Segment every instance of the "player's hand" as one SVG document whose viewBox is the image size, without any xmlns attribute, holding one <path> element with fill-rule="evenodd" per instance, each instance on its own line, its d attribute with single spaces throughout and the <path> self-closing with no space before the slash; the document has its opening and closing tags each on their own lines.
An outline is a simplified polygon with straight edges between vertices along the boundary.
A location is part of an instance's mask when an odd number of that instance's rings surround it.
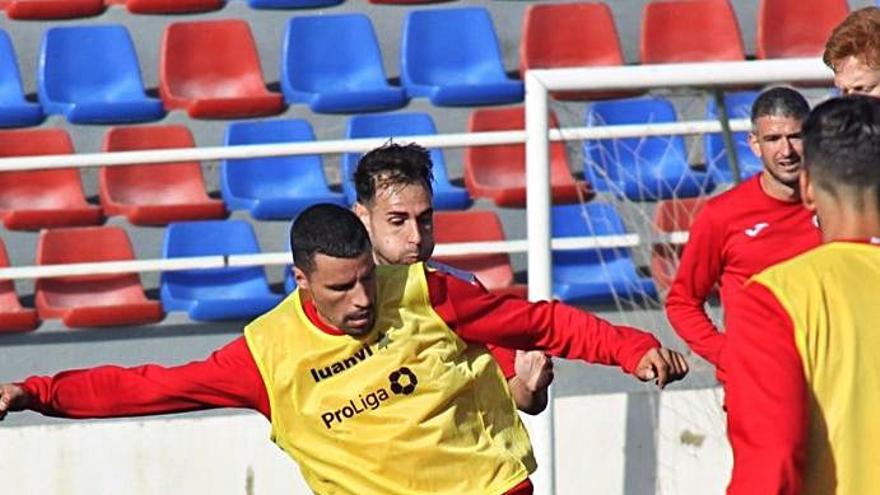
<svg viewBox="0 0 880 495">
<path fill-rule="evenodd" d="M 634 373 L 636 377 L 643 381 L 655 380 L 658 387 L 662 389 L 669 383 L 682 379 L 688 373 L 688 366 L 686 361 L 680 353 L 664 348 L 653 348 L 644 355 L 640 361 Z"/>
<path fill-rule="evenodd" d="M 515 360 L 515 376 L 529 391 L 534 392 L 544 389 L 549 386 L 554 377 L 552 359 L 541 351 L 525 351 L 517 350 Z"/>
<path fill-rule="evenodd" d="M 8 412 L 13 411 L 20 411 L 26 406 L 28 398 L 27 394 L 23 388 L 14 384 L 2 384 L 0 387 L 0 420 L 4 419 Z"/>
</svg>

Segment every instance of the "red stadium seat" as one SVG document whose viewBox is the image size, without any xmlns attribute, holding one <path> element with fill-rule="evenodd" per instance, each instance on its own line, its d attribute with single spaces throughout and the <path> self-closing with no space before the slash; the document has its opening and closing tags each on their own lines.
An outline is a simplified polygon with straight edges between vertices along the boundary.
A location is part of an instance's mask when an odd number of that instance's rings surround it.
<svg viewBox="0 0 880 495">
<path fill-rule="evenodd" d="M 662 201 L 658 202 L 655 212 L 653 222 L 655 230 L 659 233 L 668 233 L 678 231 L 688 231 L 694 219 L 707 201 L 706 196 L 683 199 Z M 674 280 L 682 250 L 682 245 L 666 244 L 654 244 L 651 261 L 651 270 L 654 281 L 661 291 L 667 290 Z"/>
<path fill-rule="evenodd" d="M 37 279 L 35 304 L 41 319 L 61 318 L 67 327 L 84 327 L 149 323 L 160 320 L 164 315 L 160 302 L 146 299 L 138 274 L 132 273 L 122 274 L 101 274 L 44 278 Z M 131 243 L 124 229 L 113 226 L 45 230 L 40 233 L 37 246 L 37 265 L 130 260 L 134 259 Z"/>
<path fill-rule="evenodd" d="M 464 183 L 473 197 L 491 198 L 498 206 L 513 207 L 525 207 L 526 188 L 525 165 L 525 145 L 511 145 L 479 146 L 466 148 L 464 155 Z M 555 203 L 573 203 L 591 196 L 587 182 L 575 180 L 571 173 L 564 143 L 559 142 L 551 143 L 551 156 L 550 160 L 552 197 Z M 523 129 L 525 124 L 523 106 L 498 109 L 478 109 L 471 113 L 468 124 L 468 131 L 475 132 Z M 550 114 L 550 123 L 552 127 L 557 127 L 556 115 Z"/>
<path fill-rule="evenodd" d="M 520 74 L 522 78 L 527 69 L 602 66 L 621 66 L 624 62 L 622 50 L 611 10 L 605 3 L 580 2 L 563 4 L 533 4 L 528 7 L 524 16 L 520 46 Z M 575 100 L 605 98 L 620 98 L 639 94 L 634 92 L 553 92 L 553 97 L 558 99 Z"/>
<path fill-rule="evenodd" d="M 221 218 L 225 216 L 225 208 L 222 201 L 211 199 L 206 193 L 201 166 L 197 161 L 161 164 L 105 167 L 99 171 L 100 200 L 107 215 L 126 215 L 131 223 L 142 225 L 166 224 L 172 221 L 197 220 Z M 191 132 L 184 126 L 178 125 L 162 126 L 115 127 L 110 129 L 104 137 L 103 151 L 124 151 L 165 148 L 190 148 L 195 146 Z"/>
<path fill-rule="evenodd" d="M 284 107 L 282 94 L 269 92 L 266 88 L 254 39 L 247 23 L 242 20 L 218 20 L 220 21 L 178 22 L 168 25 L 163 34 L 160 58 L 159 91 L 167 109 L 186 109 L 189 115 L 196 118 L 234 118 L 270 115 L 280 113 Z"/>
<path fill-rule="evenodd" d="M 641 63 L 674 63 L 716 61 L 740 61 L 745 59 L 745 53 L 736 16 L 728 0 L 671 0 L 646 3 L 643 13 L 640 52 Z"/>
<path fill-rule="evenodd" d="M 452 243 L 494 241 L 503 241 L 505 238 L 501 223 L 495 212 L 484 210 L 471 210 L 467 211 L 443 211 L 434 213 L 434 234 L 436 243 Z M 515 284 L 510 259 L 507 253 L 497 253 L 495 254 L 478 254 L 454 256 L 436 256 L 435 260 L 461 270 L 472 273 L 487 289 L 495 293 L 515 295 L 524 299 L 527 295 L 527 287 L 522 284 Z"/>
<path fill-rule="evenodd" d="M 848 0 L 762 0 L 759 7 L 757 31 L 757 57 L 761 59 L 782 58 L 811 57 L 819 56 L 823 53 L 826 42 L 832 31 L 849 13 Z"/>
<path fill-rule="evenodd" d="M 66 168 L 29 171 L 14 171 L 0 172 L 0 217 L 7 228 L 14 230 L 33 230 L 49 227 L 98 224 L 102 218 L 101 209 L 86 202 L 78 169 Z M 40 129 L 0 131 L 0 157 L 69 154 L 73 152 L 73 145 L 67 132 L 62 129 Z"/>
<path fill-rule="evenodd" d="M 104 9 L 104 2 L 100 0 L 9 0 L 0 3 L 0 8 L 4 8 L 8 18 L 15 19 L 62 19 L 92 16 L 100 14 Z"/>
<path fill-rule="evenodd" d="M 4 280 L 0 280 L 0 333 L 16 332 L 33 330 L 37 325 L 38 322 L 36 312 L 32 309 L 23 308 L 20 303 L 12 281 Z M 10 266 L 6 249 L 2 239 L 0 239 L 0 268 Z"/>
<path fill-rule="evenodd" d="M 425 4 L 443 2 L 447 2 L 450 0 L 369 0 L 370 3 L 377 4 L 402 5 Z"/>
<path fill-rule="evenodd" d="M 222 9 L 225 0 L 114 0 L 106 0 L 107 5 L 112 3 L 126 6 L 129 12 L 139 14 L 174 14 L 204 12 Z"/>
</svg>

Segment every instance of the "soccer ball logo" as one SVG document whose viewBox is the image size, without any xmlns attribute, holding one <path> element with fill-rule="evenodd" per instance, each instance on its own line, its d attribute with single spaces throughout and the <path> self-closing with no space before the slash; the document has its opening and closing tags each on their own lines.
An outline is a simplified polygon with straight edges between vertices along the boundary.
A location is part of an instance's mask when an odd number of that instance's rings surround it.
<svg viewBox="0 0 880 495">
<path fill-rule="evenodd" d="M 390 387 L 392 391 L 396 394 L 408 395 L 414 392 L 415 389 L 418 382 L 416 375 L 407 367 L 401 367 L 389 375 Z"/>
</svg>

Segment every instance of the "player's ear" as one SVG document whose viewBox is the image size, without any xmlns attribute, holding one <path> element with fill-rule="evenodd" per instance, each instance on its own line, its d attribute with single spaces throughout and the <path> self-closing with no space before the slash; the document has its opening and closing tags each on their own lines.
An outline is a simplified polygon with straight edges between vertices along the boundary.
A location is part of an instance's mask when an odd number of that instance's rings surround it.
<svg viewBox="0 0 880 495">
<path fill-rule="evenodd" d="M 803 169 L 799 177 L 799 187 L 801 200 L 806 208 L 810 211 L 816 211 L 815 197 L 815 193 L 812 179 L 807 169 Z"/>
<path fill-rule="evenodd" d="M 303 270 L 298 267 L 294 266 L 292 269 L 294 277 L 297 287 L 303 290 L 309 290 L 309 283 L 308 278 Z"/>
<path fill-rule="evenodd" d="M 355 202 L 352 209 L 356 216 L 361 220 L 368 232 L 371 234 L 370 230 L 369 213 L 368 208 L 359 202 Z"/>
<path fill-rule="evenodd" d="M 755 156 L 760 158 L 762 153 L 759 144 L 757 135 L 752 130 L 748 134 L 748 143 L 750 148 L 752 152 Z"/>
</svg>

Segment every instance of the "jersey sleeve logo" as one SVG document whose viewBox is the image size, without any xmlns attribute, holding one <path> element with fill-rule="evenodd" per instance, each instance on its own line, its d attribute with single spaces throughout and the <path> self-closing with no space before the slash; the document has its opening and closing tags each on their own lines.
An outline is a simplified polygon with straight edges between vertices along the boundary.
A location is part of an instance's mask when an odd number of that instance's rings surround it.
<svg viewBox="0 0 880 495">
<path fill-rule="evenodd" d="M 745 235 L 749 237 L 754 238 L 758 236 L 760 232 L 770 226 L 767 222 L 760 222 L 751 227 L 744 230 Z"/>
</svg>

